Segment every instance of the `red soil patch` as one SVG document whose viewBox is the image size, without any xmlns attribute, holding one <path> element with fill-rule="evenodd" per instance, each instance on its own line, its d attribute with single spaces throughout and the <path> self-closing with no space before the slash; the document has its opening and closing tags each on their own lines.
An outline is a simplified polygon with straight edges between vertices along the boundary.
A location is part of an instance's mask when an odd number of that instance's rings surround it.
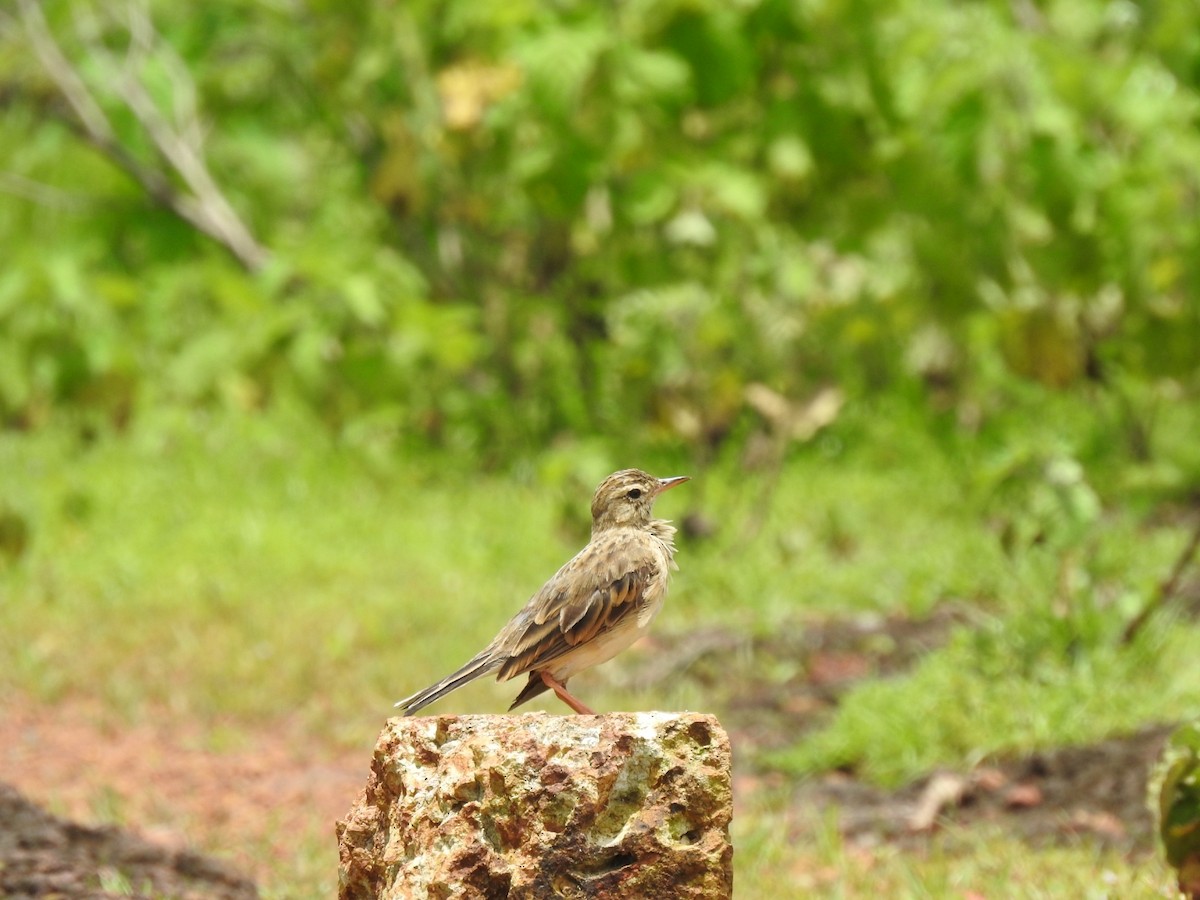
<svg viewBox="0 0 1200 900">
<path fill-rule="evenodd" d="M 118 821 L 156 844 L 174 848 L 197 847 L 213 852 L 260 881 L 281 861 L 294 858 L 299 841 L 328 839 L 330 876 L 336 868 L 334 822 L 348 811 L 366 778 L 371 749 L 335 753 L 305 737 L 296 726 L 284 722 L 243 737 L 237 750 L 222 752 L 205 749 L 206 733 L 200 726 L 172 721 L 115 726 L 95 708 L 72 701 L 45 707 L 17 696 L 0 707 L 0 782 L 10 784 L 32 801 L 88 825 Z"/>
</svg>

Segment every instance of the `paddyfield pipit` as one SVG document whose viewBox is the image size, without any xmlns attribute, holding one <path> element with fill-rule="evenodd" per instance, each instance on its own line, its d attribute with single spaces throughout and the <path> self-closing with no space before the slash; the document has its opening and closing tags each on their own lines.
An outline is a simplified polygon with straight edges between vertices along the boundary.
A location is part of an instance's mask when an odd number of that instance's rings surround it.
<svg viewBox="0 0 1200 900">
<path fill-rule="evenodd" d="M 663 605 L 674 560 L 674 527 L 669 521 L 652 518 L 652 505 L 659 494 L 688 480 L 688 476 L 658 478 L 638 469 L 626 469 L 612 474 L 598 485 L 591 503 L 592 529 L 590 542 L 564 565 L 499 632 L 487 647 L 450 676 L 394 705 L 409 716 L 471 681 L 496 672 L 498 682 L 527 673 L 527 682 L 509 710 L 550 689 L 577 713 L 595 714 L 567 691 L 566 684 L 573 675 L 608 660 L 639 639 Z"/>
</svg>

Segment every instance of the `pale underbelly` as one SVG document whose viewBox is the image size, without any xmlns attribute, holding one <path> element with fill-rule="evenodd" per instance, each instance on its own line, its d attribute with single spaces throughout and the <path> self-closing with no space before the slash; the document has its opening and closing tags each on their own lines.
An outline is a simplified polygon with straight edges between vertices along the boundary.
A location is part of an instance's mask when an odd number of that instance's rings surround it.
<svg viewBox="0 0 1200 900">
<path fill-rule="evenodd" d="M 651 623 L 661 608 L 662 600 L 638 615 L 629 615 L 616 624 L 613 629 L 578 647 L 551 663 L 547 668 L 550 674 L 560 682 L 564 682 L 575 674 L 609 660 L 630 646 L 647 632 Z"/>
</svg>

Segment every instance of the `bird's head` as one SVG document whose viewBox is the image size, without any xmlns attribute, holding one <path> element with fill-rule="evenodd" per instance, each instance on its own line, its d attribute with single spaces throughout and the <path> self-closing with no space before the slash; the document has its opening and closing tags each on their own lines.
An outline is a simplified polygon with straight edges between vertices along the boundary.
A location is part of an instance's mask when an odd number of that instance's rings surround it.
<svg viewBox="0 0 1200 900">
<path fill-rule="evenodd" d="M 647 525 L 651 521 L 653 503 L 659 494 L 688 480 L 688 476 L 658 478 L 638 469 L 626 469 L 610 475 L 599 484 L 593 497 L 591 508 L 593 523 L 593 534 L 615 527 L 635 527 Z"/>
</svg>

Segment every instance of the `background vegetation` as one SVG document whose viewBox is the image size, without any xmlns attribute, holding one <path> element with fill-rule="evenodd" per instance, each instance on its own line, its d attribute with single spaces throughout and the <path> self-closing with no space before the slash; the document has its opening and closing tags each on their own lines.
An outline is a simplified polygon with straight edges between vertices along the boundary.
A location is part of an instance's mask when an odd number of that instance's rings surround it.
<svg viewBox="0 0 1200 900">
<path fill-rule="evenodd" d="M 995 751 L 1083 739 L 1195 712 L 1197 628 L 1171 604 L 1126 642 L 1122 634 L 1187 547 L 1200 479 L 1200 10 L 1188 3 L 1070 0 L 996 2 L 815 0 L 570 2 L 180 3 L 13 0 L 0 11 L 0 682 L 43 699 L 96 694 L 121 715 L 236 716 L 248 726 L 297 713 L 328 741 L 368 744 L 387 705 L 471 652 L 581 540 L 588 492 L 607 470 L 633 464 L 699 476 L 663 513 L 689 516 L 672 630 L 702 622 L 753 635 L 827 615 L 925 613 L 951 599 L 978 616 L 907 675 L 853 691 L 827 730 L 760 764 L 798 775 L 842 765 L 889 783 Z M 1015 863 L 1000 855 L 894 861 L 897 885 L 921 883 L 933 894 Z M 765 808 L 738 870 L 776 879 L 788 852 Z M 1044 861 L 1070 894 L 1094 872 L 1086 854 Z M 683 680 L 654 703 L 710 706 L 703 686 Z M 504 692 L 480 685 L 464 702 L 501 709 Z M 854 866 L 834 844 L 817 849 L 823 866 Z M 615 682 L 598 682 L 614 702 L 646 703 Z"/>
</svg>

